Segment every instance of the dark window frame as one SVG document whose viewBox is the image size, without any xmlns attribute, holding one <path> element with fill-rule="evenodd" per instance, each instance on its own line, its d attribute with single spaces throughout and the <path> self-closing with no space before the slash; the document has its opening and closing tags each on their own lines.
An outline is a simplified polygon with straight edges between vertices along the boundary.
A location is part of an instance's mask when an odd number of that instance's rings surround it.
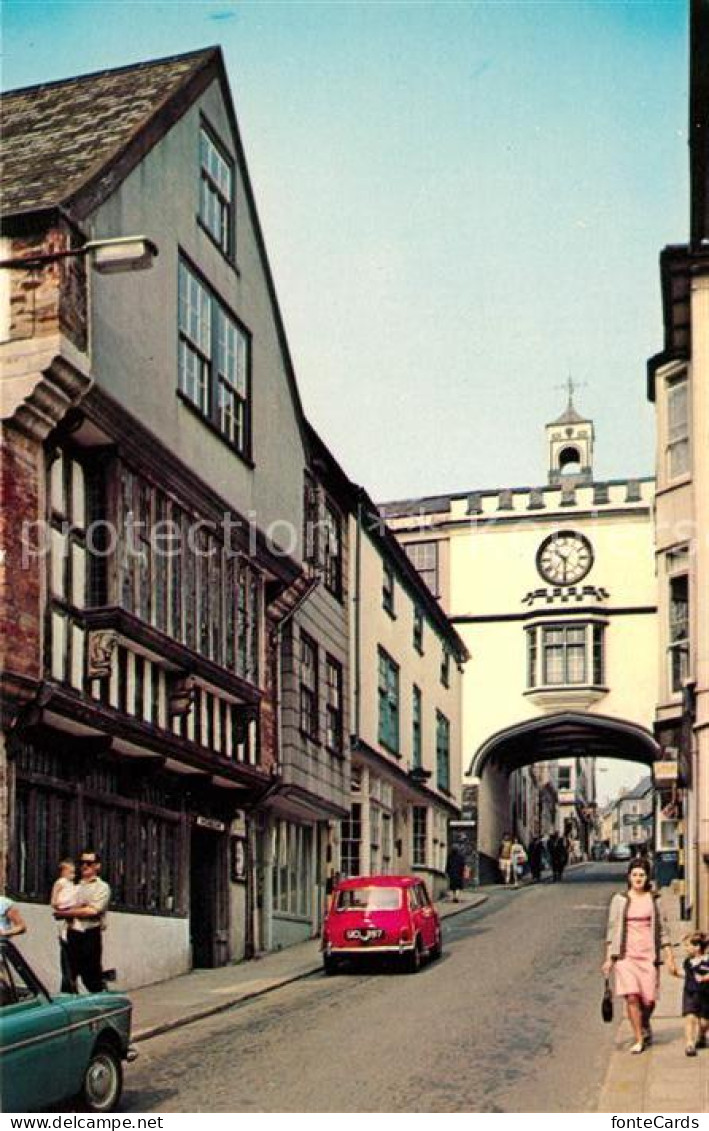
<svg viewBox="0 0 709 1131">
<path fill-rule="evenodd" d="M 415 649 L 420 655 L 424 655 L 424 617 L 421 608 L 415 604 L 413 610 L 413 631 L 412 635 L 413 645 Z"/>
<path fill-rule="evenodd" d="M 201 114 L 198 145 L 198 160 L 200 180 L 197 219 L 200 227 L 215 246 L 233 267 L 235 267 L 236 241 L 236 162 L 204 115 Z M 211 171 L 204 163 L 202 141 L 203 135 L 229 170 L 230 178 L 229 191 L 227 195 L 214 178 Z M 217 201 L 226 216 L 226 237 L 221 238 L 212 230 L 208 218 L 203 213 L 204 190 L 210 193 Z"/>
<path fill-rule="evenodd" d="M 177 394 L 181 402 L 192 411 L 244 462 L 253 468 L 253 340 L 251 332 L 203 275 L 190 258 L 180 247 L 178 254 L 177 313 Z M 203 291 L 209 303 L 209 316 L 203 323 L 209 327 L 208 343 L 192 335 L 183 324 L 183 312 L 192 310 L 185 288 L 183 271 Z M 219 366 L 220 316 L 236 330 L 235 344 L 236 385 L 221 372 Z M 220 400 L 221 389 L 227 390 L 233 400 L 234 410 L 229 418 L 237 419 L 236 406 L 244 412 L 240 429 L 242 440 L 235 438 L 223 425 L 223 404 Z M 183 360 L 183 348 L 185 358 L 196 360 L 200 367 L 200 387 L 203 391 L 198 398 L 188 388 L 190 375 L 193 383 L 198 379 Z M 239 342 L 241 338 L 245 352 L 244 393 L 239 392 Z M 200 312 L 197 316 L 200 328 L 203 325 Z"/>
<path fill-rule="evenodd" d="M 438 709 L 436 715 L 436 780 L 437 788 L 443 792 L 449 793 L 450 789 L 450 720 Z"/>
<path fill-rule="evenodd" d="M 324 503 L 323 573 L 325 589 L 340 603 L 343 599 L 343 520 L 340 511 L 327 496 Z"/>
<path fill-rule="evenodd" d="M 536 624 L 525 629 L 527 636 L 527 691 L 554 689 L 592 687 L 604 687 L 605 671 L 605 622 L 592 618 L 575 620 L 556 621 L 546 624 Z M 554 662 L 551 653 L 555 651 L 561 654 L 561 677 L 550 681 L 550 665 Z M 573 652 L 577 659 L 582 650 L 583 663 L 580 677 L 570 679 L 574 663 Z M 569 633 L 577 633 L 583 631 L 583 641 L 569 639 Z M 550 633 L 561 633 L 559 640 L 550 640 Z"/>
<path fill-rule="evenodd" d="M 382 607 L 390 617 L 395 618 L 396 614 L 395 607 L 395 592 L 396 580 L 394 568 L 386 559 L 382 564 L 383 565 L 382 584 Z"/>
<path fill-rule="evenodd" d="M 403 547 L 412 564 L 428 589 L 436 599 L 440 599 L 441 595 L 440 580 L 440 539 L 424 539 L 404 542 Z M 424 548 L 424 555 L 433 554 L 434 564 L 430 565 L 421 564 L 417 559 L 418 552 Z"/>
<path fill-rule="evenodd" d="M 682 692 L 689 673 L 690 631 L 690 592 L 688 572 L 677 572 L 668 577 L 668 644 L 670 692 L 674 694 Z"/>
<path fill-rule="evenodd" d="M 299 636 L 299 723 L 301 734 L 314 744 L 320 744 L 319 694 L 319 646 L 313 637 L 301 630 Z M 308 683 L 304 677 L 308 671 L 312 671 L 312 683 Z M 306 651 L 310 653 L 311 659 L 310 663 L 306 665 Z"/>
<path fill-rule="evenodd" d="M 395 756 L 400 756 L 400 667 L 383 648 L 379 646 L 378 653 L 378 741 Z"/>
<path fill-rule="evenodd" d="M 344 673 L 343 664 L 334 657 L 326 653 L 325 661 L 326 675 L 326 748 L 331 754 L 344 755 Z"/>
</svg>

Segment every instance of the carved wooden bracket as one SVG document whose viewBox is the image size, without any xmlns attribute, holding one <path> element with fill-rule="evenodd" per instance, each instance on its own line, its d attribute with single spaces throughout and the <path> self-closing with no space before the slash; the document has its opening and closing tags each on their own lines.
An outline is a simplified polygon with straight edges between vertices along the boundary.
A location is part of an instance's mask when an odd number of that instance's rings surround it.
<svg viewBox="0 0 709 1131">
<path fill-rule="evenodd" d="M 87 679 L 96 680 L 111 678 L 113 656 L 117 647 L 118 635 L 116 630 L 108 630 L 93 630 L 88 633 L 87 652 Z"/>
<path fill-rule="evenodd" d="M 175 673 L 168 685 L 168 709 L 170 717 L 185 717 L 189 715 L 192 709 L 195 697 L 196 687 L 196 681 L 194 675 L 185 672 Z"/>
</svg>

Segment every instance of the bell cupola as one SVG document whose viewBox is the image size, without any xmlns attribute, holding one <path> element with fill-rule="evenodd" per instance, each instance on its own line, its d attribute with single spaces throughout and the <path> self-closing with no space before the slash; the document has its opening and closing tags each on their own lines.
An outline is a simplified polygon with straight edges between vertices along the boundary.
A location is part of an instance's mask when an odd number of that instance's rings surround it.
<svg viewBox="0 0 709 1131">
<path fill-rule="evenodd" d="M 553 486 L 567 485 L 574 486 L 593 483 L 593 458 L 594 430 L 592 421 L 584 417 L 576 410 L 573 399 L 574 389 L 573 381 L 569 377 L 568 384 L 568 401 L 565 411 L 555 420 L 545 426 L 548 457 L 548 483 Z"/>
</svg>

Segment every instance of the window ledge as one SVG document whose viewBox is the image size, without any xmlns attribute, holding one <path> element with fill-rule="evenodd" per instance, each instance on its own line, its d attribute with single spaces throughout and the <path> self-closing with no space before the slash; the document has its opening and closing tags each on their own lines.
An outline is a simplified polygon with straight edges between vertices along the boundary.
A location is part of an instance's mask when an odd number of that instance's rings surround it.
<svg viewBox="0 0 709 1131">
<path fill-rule="evenodd" d="M 214 247 L 220 254 L 222 258 L 226 263 L 235 273 L 239 278 L 241 274 L 240 270 L 232 253 L 225 250 L 207 226 L 198 212 L 196 218 L 197 224 L 199 228 L 209 240 Z"/>
<path fill-rule="evenodd" d="M 527 690 L 524 694 L 530 701 L 547 710 L 553 711 L 571 708 L 585 709 L 605 696 L 608 692 L 608 687 L 597 685 L 565 685 L 557 687 L 544 687 Z"/>
<path fill-rule="evenodd" d="M 319 736 L 315 736 L 300 726 L 299 731 L 302 738 L 311 746 L 313 746 L 320 750 L 322 746 Z"/>
<path fill-rule="evenodd" d="M 250 469 L 254 470 L 256 465 L 251 457 L 243 452 L 234 444 L 228 438 L 186 395 L 181 389 L 177 389 L 176 394 L 180 402 L 218 439 L 240 460 Z"/>
<path fill-rule="evenodd" d="M 674 491 L 684 486 L 691 484 L 693 477 L 691 471 L 671 479 L 667 478 L 663 479 L 661 485 L 656 486 L 655 497 L 657 498 Z"/>
<path fill-rule="evenodd" d="M 387 744 L 384 740 L 380 738 L 379 743 L 383 750 L 389 755 L 397 759 L 401 761 L 402 755 L 401 751 L 396 750 Z"/>
</svg>

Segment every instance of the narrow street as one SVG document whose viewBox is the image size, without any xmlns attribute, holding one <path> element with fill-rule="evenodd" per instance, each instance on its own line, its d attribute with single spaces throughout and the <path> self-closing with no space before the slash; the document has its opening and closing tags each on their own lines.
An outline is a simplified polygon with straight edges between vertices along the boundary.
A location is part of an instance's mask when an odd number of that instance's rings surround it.
<svg viewBox="0 0 709 1131">
<path fill-rule="evenodd" d="M 139 1060 L 128 1069 L 122 1110 L 131 1112 L 417 1112 L 595 1111 L 612 1047 L 616 1025 L 604 1026 L 600 1017 L 602 939 L 610 894 L 623 880 L 624 867 L 593 863 L 570 871 L 562 884 L 492 892 L 489 902 L 445 922 L 443 958 L 414 976 L 373 972 L 347 973 L 331 978 L 317 975 L 241 1007 L 141 1044 Z"/>
</svg>

